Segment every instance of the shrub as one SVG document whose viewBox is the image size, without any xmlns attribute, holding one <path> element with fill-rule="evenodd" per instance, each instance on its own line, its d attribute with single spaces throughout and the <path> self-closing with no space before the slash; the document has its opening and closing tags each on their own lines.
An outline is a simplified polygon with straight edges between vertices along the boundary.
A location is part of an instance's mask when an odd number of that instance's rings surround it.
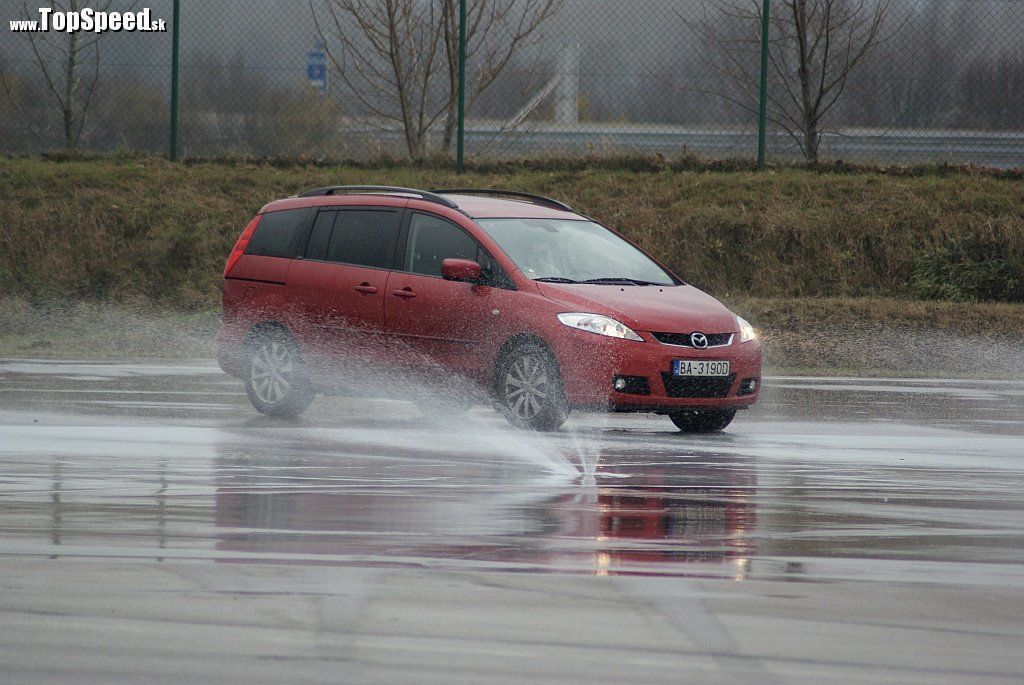
<svg viewBox="0 0 1024 685">
<path fill-rule="evenodd" d="M 988 238 L 968 236 L 957 239 L 949 238 L 936 247 L 920 251 L 915 260 L 910 287 L 913 296 L 925 299 L 938 299 L 960 301 L 996 301 L 1017 302 L 1024 301 L 1024 254 L 1009 252 L 1005 243 Z"/>
</svg>

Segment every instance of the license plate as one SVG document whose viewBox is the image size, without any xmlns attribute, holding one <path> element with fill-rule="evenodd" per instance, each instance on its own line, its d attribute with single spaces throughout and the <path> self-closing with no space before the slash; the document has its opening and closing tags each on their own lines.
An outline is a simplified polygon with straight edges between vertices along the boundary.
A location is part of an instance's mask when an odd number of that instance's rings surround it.
<svg viewBox="0 0 1024 685">
<path fill-rule="evenodd" d="M 673 361 L 673 374 L 677 376 L 720 377 L 724 377 L 730 375 L 730 361 L 678 360 Z"/>
</svg>

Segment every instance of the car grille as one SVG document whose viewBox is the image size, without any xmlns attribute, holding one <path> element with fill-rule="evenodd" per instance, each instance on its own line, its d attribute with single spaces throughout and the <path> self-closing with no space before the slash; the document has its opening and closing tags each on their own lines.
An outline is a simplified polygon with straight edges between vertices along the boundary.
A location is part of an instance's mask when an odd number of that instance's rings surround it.
<svg viewBox="0 0 1024 685">
<path fill-rule="evenodd" d="M 667 372 L 663 372 L 662 377 L 667 397 L 674 398 L 726 398 L 736 378 L 736 374 L 732 374 L 727 377 L 679 377 Z"/>
<path fill-rule="evenodd" d="M 670 345 L 688 347 L 694 347 L 691 341 L 691 333 L 678 333 L 652 332 L 651 335 L 656 339 L 663 344 Z M 706 334 L 709 348 L 727 346 L 731 344 L 734 334 L 732 333 L 719 333 L 717 334 Z"/>
</svg>

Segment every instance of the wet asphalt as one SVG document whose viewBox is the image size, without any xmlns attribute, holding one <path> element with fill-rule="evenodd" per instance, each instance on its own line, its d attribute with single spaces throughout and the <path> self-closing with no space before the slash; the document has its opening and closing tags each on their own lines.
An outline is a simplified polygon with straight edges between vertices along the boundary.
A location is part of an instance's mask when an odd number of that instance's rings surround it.
<svg viewBox="0 0 1024 685">
<path fill-rule="evenodd" d="M 409 682 L 990 683 L 1024 681 L 1024 382 L 779 377 L 767 379 L 763 401 L 719 436 L 682 436 L 660 417 L 579 415 L 556 435 L 521 434 L 485 406 L 447 415 L 393 400 L 319 399 L 300 421 L 261 418 L 249 406 L 240 385 L 206 362 L 167 364 L 2 360 L 0 364 L 0 682 Z"/>
</svg>

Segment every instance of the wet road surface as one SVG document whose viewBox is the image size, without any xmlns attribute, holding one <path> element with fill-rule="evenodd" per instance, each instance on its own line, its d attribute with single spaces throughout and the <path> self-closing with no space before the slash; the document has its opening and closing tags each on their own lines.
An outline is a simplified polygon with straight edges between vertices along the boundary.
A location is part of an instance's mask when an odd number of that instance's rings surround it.
<svg viewBox="0 0 1024 685">
<path fill-rule="evenodd" d="M 558 435 L 520 434 L 484 406 L 463 415 L 428 416 L 407 402 L 321 398 L 300 422 L 260 418 L 249 406 L 239 384 L 208 364 L 113 364 L 0 360 L 0 682 L 688 682 L 1019 682 L 1024 679 L 1024 382 L 769 378 L 764 401 L 721 435 L 685 438 L 659 417 L 576 415 Z"/>
</svg>

